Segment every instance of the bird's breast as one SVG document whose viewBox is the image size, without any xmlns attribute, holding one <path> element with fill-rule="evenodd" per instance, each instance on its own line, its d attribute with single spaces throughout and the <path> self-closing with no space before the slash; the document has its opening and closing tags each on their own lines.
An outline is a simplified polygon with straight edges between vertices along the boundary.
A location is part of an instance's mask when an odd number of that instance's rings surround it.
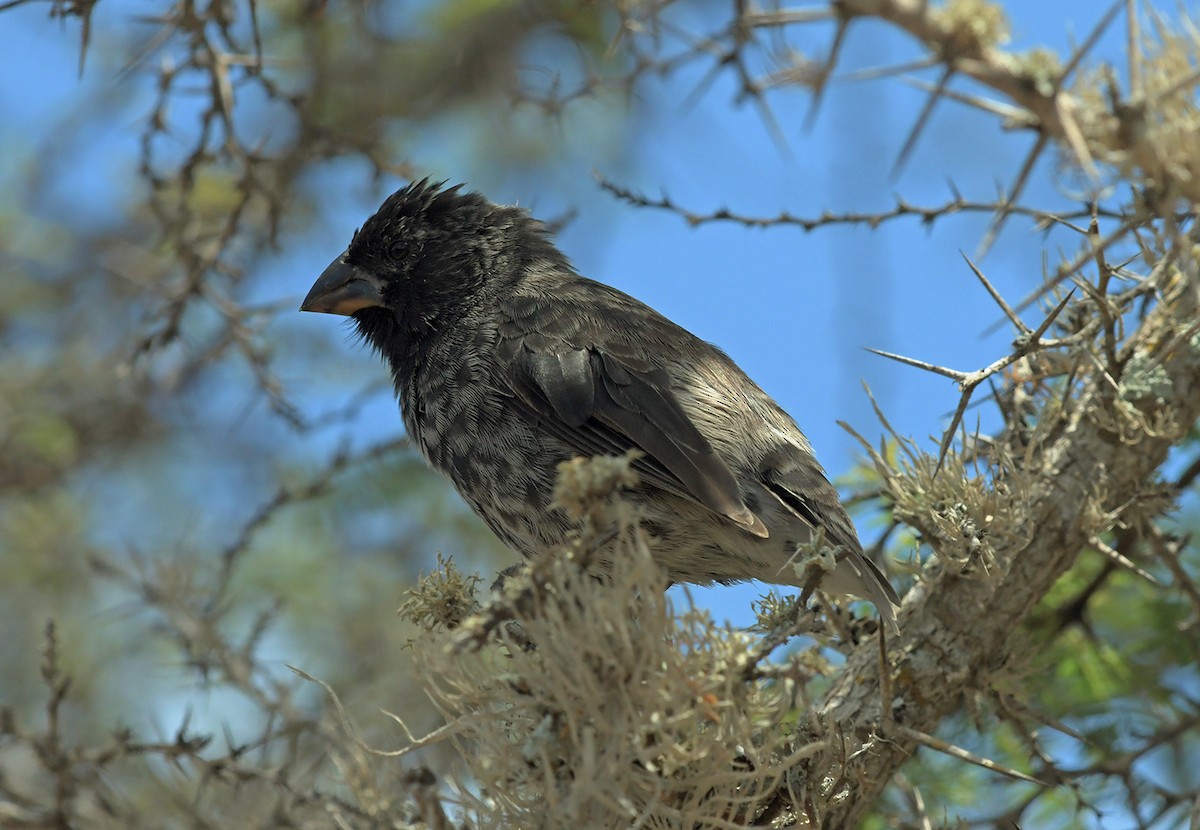
<svg viewBox="0 0 1200 830">
<path fill-rule="evenodd" d="M 555 527 L 550 505 L 560 452 L 545 445 L 548 439 L 518 413 L 492 365 L 468 349 L 439 362 L 438 371 L 418 372 L 402 397 L 402 411 L 407 429 L 430 465 L 448 477 L 464 499 L 508 545 L 528 555 L 536 555 L 560 539 L 564 529 Z"/>
</svg>

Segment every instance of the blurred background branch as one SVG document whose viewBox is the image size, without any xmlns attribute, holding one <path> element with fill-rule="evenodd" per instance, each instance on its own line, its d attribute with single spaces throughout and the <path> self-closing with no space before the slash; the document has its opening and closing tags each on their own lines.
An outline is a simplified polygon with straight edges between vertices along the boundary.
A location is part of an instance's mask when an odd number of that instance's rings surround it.
<svg viewBox="0 0 1200 830">
<path fill-rule="evenodd" d="M 1145 3 L 1081 4 L 1074 37 L 1037 2 L 841 0 L 793 6 L 731 2 L 275 4 L 244 0 L 157 4 L 17 0 L 0 4 L 3 72 L 0 180 L 0 614 L 0 825 L 15 827 L 1015 826 L 1176 828 L 1194 824 L 1200 790 L 1200 563 L 1192 539 L 1200 383 L 1195 211 L 1200 197 L 1200 34 L 1184 10 Z M 380 197 L 406 178 L 440 170 L 554 220 L 583 273 L 617 283 L 726 347 L 796 414 L 816 444 L 835 446 L 838 417 L 862 437 L 863 460 L 844 477 L 869 542 L 907 593 L 901 638 L 882 657 L 870 622 L 839 606 L 815 616 L 785 597 L 673 591 L 663 603 L 631 518 L 613 501 L 633 563 L 623 583 L 582 581 L 566 562 L 547 562 L 490 605 L 471 586 L 513 560 L 423 467 L 403 438 L 383 370 L 292 313 L 302 292 Z M 865 346 L 929 370 L 856 361 Z M 866 375 L 879 402 L 851 391 Z"/>
</svg>

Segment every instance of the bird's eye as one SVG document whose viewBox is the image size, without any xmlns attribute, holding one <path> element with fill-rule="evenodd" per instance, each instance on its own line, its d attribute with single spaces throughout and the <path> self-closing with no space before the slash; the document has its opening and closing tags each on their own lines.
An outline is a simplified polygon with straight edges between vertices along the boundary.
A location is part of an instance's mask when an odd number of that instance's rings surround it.
<svg viewBox="0 0 1200 830">
<path fill-rule="evenodd" d="M 409 246 L 402 242 L 395 242 L 389 246 L 388 252 L 390 257 L 394 260 L 400 262 L 406 261 L 409 257 L 411 252 Z"/>
</svg>

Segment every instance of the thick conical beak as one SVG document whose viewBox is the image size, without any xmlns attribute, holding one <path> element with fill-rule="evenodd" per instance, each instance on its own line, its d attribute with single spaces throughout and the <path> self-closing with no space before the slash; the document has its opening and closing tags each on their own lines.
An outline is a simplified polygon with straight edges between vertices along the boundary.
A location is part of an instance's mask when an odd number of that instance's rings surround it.
<svg viewBox="0 0 1200 830">
<path fill-rule="evenodd" d="M 342 255 L 328 266 L 314 284 L 299 308 L 303 311 L 329 313 L 348 316 L 362 309 L 384 305 L 379 280 L 368 273 L 346 263 Z"/>
</svg>

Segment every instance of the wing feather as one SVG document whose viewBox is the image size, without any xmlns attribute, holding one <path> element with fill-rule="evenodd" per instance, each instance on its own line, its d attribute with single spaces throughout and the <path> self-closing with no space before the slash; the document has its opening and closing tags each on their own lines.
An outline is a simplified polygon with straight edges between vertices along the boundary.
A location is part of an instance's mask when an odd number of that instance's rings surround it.
<svg viewBox="0 0 1200 830">
<path fill-rule="evenodd" d="M 635 447 L 645 454 L 634 466 L 648 483 L 691 499 L 709 509 L 734 521 L 752 534 L 765 538 L 769 534 L 760 519 L 744 505 L 734 474 L 684 412 L 670 386 L 669 376 L 661 369 L 634 367 L 597 347 L 581 347 L 562 341 L 556 342 L 543 333 L 508 344 L 508 369 L 512 390 L 538 424 L 581 455 L 620 454 Z"/>
</svg>

